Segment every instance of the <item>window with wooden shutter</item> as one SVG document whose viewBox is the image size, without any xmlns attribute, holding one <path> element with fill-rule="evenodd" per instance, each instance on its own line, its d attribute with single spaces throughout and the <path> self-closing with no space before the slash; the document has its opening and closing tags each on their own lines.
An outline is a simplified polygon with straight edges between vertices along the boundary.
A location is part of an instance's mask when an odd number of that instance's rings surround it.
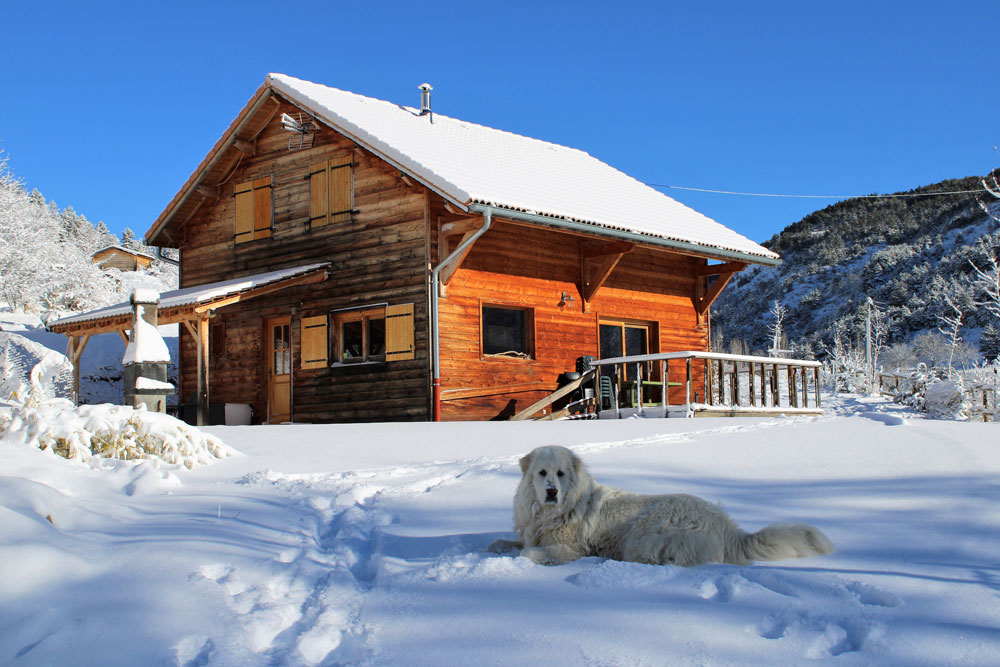
<svg viewBox="0 0 1000 667">
<path fill-rule="evenodd" d="M 387 362 L 410 360 L 414 358 L 414 307 L 412 303 L 389 306 L 385 308 L 386 348 L 385 356 Z"/>
<path fill-rule="evenodd" d="M 326 315 L 311 317 L 302 317 L 301 322 L 301 365 L 303 369 L 326 368 L 328 359 L 328 323 Z"/>
<path fill-rule="evenodd" d="M 310 227 L 321 227 L 329 224 L 350 221 L 353 210 L 353 164 L 349 154 L 310 165 Z"/>
<path fill-rule="evenodd" d="M 236 184 L 235 189 L 235 230 L 234 239 L 237 244 L 259 239 L 269 238 L 271 234 L 273 212 L 272 201 L 272 180 L 271 175 Z"/>
</svg>

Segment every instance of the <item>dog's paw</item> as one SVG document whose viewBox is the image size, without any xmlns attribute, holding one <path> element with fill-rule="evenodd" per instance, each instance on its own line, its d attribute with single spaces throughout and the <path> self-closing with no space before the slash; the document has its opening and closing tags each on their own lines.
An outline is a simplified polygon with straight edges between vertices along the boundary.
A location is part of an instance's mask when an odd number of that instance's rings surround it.
<svg viewBox="0 0 1000 667">
<path fill-rule="evenodd" d="M 581 557 L 581 554 L 568 547 L 561 545 L 555 545 L 546 547 L 525 547 L 520 551 L 520 556 L 529 558 L 536 563 L 544 565 L 559 565 L 573 561 Z"/>
<path fill-rule="evenodd" d="M 546 565 L 558 564 L 559 560 L 555 559 L 548 549 L 540 547 L 526 547 L 521 550 L 520 555 L 528 558 L 536 563 Z"/>
<path fill-rule="evenodd" d="M 493 542 L 486 548 L 487 552 L 499 554 L 506 554 L 523 548 L 523 544 L 519 542 L 500 539 Z"/>
</svg>

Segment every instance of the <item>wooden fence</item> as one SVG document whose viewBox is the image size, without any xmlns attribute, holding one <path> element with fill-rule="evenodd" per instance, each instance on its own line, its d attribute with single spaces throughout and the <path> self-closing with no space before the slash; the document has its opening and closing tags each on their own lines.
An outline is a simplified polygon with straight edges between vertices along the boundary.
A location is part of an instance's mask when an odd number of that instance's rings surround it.
<svg viewBox="0 0 1000 667">
<path fill-rule="evenodd" d="M 820 391 L 820 362 L 794 359 L 750 356 L 692 351 L 611 358 L 593 361 L 591 365 L 601 370 L 595 377 L 592 391 L 600 416 L 630 416 L 634 414 L 645 416 L 746 416 L 784 414 L 822 414 Z M 671 393 L 679 400 L 671 400 Z"/>
<path fill-rule="evenodd" d="M 964 410 L 970 420 L 986 422 L 995 421 L 1000 411 L 1000 381 L 995 377 L 986 380 L 962 375 L 962 386 Z M 932 373 L 915 371 L 908 373 L 889 373 L 881 372 L 876 374 L 876 388 L 879 393 L 892 398 L 897 401 L 920 405 L 919 399 L 923 397 L 928 382 L 936 379 Z"/>
</svg>

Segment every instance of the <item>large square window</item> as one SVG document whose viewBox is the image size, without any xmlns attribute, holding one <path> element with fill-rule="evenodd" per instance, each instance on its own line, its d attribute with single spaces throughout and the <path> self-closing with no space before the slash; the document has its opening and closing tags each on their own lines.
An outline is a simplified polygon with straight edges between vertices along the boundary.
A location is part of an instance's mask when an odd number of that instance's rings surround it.
<svg viewBox="0 0 1000 667">
<path fill-rule="evenodd" d="M 484 355 L 530 358 L 533 352 L 532 337 L 532 313 L 530 309 L 483 305 L 482 310 L 482 349 Z"/>
</svg>

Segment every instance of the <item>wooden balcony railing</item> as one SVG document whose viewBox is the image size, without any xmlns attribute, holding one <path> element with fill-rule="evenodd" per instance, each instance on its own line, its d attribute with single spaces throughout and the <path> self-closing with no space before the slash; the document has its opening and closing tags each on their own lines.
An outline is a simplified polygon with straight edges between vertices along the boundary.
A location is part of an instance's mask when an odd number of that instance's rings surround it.
<svg viewBox="0 0 1000 667">
<path fill-rule="evenodd" d="M 593 396 L 597 397 L 597 411 L 605 418 L 607 411 L 618 417 L 634 415 L 672 417 L 711 416 L 747 416 L 777 414 L 822 414 L 820 391 L 820 362 L 795 359 L 749 356 L 693 351 L 621 357 L 595 360 L 591 364 L 600 371 L 594 378 Z"/>
</svg>

